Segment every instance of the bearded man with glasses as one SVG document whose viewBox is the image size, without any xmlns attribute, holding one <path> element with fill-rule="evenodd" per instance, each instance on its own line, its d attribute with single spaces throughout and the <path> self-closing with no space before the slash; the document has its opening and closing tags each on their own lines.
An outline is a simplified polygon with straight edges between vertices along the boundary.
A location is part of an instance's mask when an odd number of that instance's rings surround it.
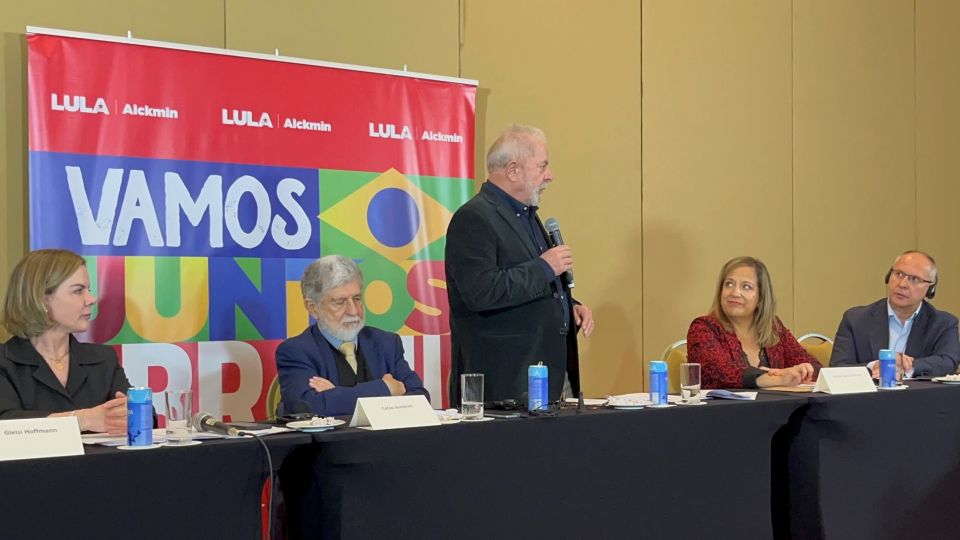
<svg viewBox="0 0 960 540">
<path fill-rule="evenodd" d="M 938 310 L 926 300 L 934 298 L 938 282 L 936 263 L 930 255 L 920 251 L 907 251 L 896 259 L 886 275 L 887 297 L 869 305 L 851 308 L 844 315 L 837 331 L 830 361 L 830 367 L 860 365 L 869 368 L 877 378 L 879 349 L 890 349 L 897 353 L 897 361 L 906 377 L 934 377 L 955 373 L 960 363 L 960 340 L 957 317 L 947 312 Z"/>
<path fill-rule="evenodd" d="M 338 255 L 327 255 L 307 266 L 301 281 L 305 307 L 316 322 L 299 335 L 283 342 L 275 352 L 283 409 L 287 412 L 309 412 L 324 416 L 348 415 L 353 413 L 357 399 L 363 397 L 421 394 L 430 397 L 420 378 L 405 361 L 403 345 L 397 334 L 366 326 L 363 299 L 363 276 L 357 264 L 350 258 Z"/>
</svg>

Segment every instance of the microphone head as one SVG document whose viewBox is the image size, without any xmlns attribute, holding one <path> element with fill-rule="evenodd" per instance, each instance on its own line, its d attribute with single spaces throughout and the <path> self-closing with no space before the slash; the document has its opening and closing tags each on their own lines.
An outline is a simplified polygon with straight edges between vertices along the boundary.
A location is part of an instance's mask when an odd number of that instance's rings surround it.
<svg viewBox="0 0 960 540">
<path fill-rule="evenodd" d="M 192 425 L 195 431 L 208 431 L 209 429 L 205 424 L 206 420 L 214 418 L 209 413 L 203 412 L 198 412 L 193 416 L 192 421 Z"/>
<path fill-rule="evenodd" d="M 551 217 L 545 221 L 544 225 L 547 231 L 552 232 L 559 231 L 559 223 L 555 218 Z"/>
</svg>

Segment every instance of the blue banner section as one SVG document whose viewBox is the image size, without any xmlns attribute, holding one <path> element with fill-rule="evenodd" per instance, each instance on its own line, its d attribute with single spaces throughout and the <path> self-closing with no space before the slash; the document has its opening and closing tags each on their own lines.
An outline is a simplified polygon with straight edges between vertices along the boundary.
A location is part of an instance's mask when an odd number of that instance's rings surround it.
<svg viewBox="0 0 960 540">
<path fill-rule="evenodd" d="M 320 256 L 319 223 L 319 172 L 313 169 L 41 152 L 30 152 L 30 193 L 31 249 L 66 248 L 87 255 L 192 256 L 210 257 L 313 258 Z"/>
</svg>

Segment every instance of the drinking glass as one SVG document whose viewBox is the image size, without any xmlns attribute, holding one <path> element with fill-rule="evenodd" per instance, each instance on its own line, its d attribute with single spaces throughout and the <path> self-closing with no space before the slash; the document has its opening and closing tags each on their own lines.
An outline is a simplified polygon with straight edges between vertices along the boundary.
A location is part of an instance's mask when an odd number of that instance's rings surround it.
<svg viewBox="0 0 960 540">
<path fill-rule="evenodd" d="M 484 404 L 484 375 L 476 373 L 467 373 L 461 375 L 461 409 L 462 419 L 467 421 L 474 420 L 479 420 L 483 418 Z"/>
<path fill-rule="evenodd" d="M 701 387 L 701 365 L 698 363 L 682 363 L 680 366 L 680 379 L 681 399 L 683 403 L 690 404 L 699 404 L 701 397 L 700 389 Z"/>
<path fill-rule="evenodd" d="M 193 409 L 192 394 L 191 390 L 168 390 L 164 393 L 165 397 L 166 435 L 167 444 L 172 446 L 189 444 L 192 440 L 192 432 L 191 421 Z"/>
</svg>

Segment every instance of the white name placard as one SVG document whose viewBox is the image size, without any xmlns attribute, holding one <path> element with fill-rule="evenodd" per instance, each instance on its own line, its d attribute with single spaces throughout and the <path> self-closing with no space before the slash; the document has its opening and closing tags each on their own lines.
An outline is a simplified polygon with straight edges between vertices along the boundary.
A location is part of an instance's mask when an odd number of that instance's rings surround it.
<svg viewBox="0 0 960 540">
<path fill-rule="evenodd" d="M 831 394 L 848 394 L 853 393 L 876 392 L 877 389 L 866 368 L 858 366 L 852 367 L 833 367 L 821 369 L 813 391 Z"/>
<path fill-rule="evenodd" d="M 0 461 L 78 455 L 84 454 L 78 423 L 76 417 L 41 418 L 6 420 L 0 421 Z"/>
<path fill-rule="evenodd" d="M 353 416 L 350 423 L 350 427 L 366 427 L 373 430 L 391 429 L 440 425 L 440 421 L 424 395 L 413 395 L 409 396 L 393 396 L 358 398 Z"/>
</svg>

